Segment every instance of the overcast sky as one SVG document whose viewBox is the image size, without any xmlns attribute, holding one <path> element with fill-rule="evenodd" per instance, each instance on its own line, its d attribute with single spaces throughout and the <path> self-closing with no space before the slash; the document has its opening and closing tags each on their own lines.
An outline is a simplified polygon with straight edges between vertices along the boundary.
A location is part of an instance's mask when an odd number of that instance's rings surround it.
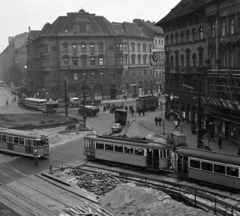
<svg viewBox="0 0 240 216">
<path fill-rule="evenodd" d="M 163 18 L 180 0 L 105 0 L 1 0 L 0 13 L 0 24 L 1 28 L 0 35 L 0 54 L 8 45 L 8 37 L 17 35 L 28 31 L 28 26 L 33 30 L 41 30 L 45 23 L 51 23 L 59 16 L 66 16 L 68 12 L 77 12 L 82 8 L 87 12 L 102 16 L 111 22 L 132 22 L 136 18 L 153 21 L 156 22 Z"/>
</svg>

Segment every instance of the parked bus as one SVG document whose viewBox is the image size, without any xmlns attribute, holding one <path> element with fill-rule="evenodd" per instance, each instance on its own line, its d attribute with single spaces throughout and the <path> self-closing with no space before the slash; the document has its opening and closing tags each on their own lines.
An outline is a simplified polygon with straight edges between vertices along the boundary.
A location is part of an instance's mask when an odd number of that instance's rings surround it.
<svg viewBox="0 0 240 216">
<path fill-rule="evenodd" d="M 139 137 L 140 138 L 134 137 L 119 136 L 90 134 L 84 137 L 84 155 L 88 158 L 94 160 L 108 161 L 118 163 L 126 164 L 132 166 L 140 167 L 144 169 L 157 171 L 164 170 L 169 170 L 171 166 L 171 151 L 170 146 L 166 145 L 166 140 L 162 139 L 161 141 L 157 142 L 145 138 Z"/>
<path fill-rule="evenodd" d="M 37 150 L 39 157 L 45 157 L 49 156 L 49 144 L 48 139 L 46 136 L 42 135 L 37 132 L 33 132 L 17 130 L 13 129 L 4 128 L 0 128 L 0 151 L 16 155 L 28 156 L 33 157 L 33 153 L 36 149 Z"/>
<path fill-rule="evenodd" d="M 22 97 L 24 98 L 20 98 L 19 102 L 19 106 L 21 106 L 31 109 L 39 110 L 42 111 L 43 109 L 44 108 L 45 108 L 47 100 L 46 99 L 32 98 L 26 98 Z"/>
<path fill-rule="evenodd" d="M 123 125 L 125 125 L 127 120 L 127 111 L 124 109 L 116 109 L 115 112 L 115 123 L 119 123 Z"/>
<path fill-rule="evenodd" d="M 158 97 L 154 96 L 141 96 L 143 97 L 139 97 L 136 101 L 137 112 L 138 111 L 143 112 L 144 110 L 144 112 L 149 110 L 154 111 L 156 108 L 157 110 L 158 104 Z"/>
</svg>

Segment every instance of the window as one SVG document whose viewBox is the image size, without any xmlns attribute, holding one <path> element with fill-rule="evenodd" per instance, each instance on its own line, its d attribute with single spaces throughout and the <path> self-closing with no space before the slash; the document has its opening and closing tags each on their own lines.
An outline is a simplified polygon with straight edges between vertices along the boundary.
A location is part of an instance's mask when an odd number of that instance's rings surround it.
<svg viewBox="0 0 240 216">
<path fill-rule="evenodd" d="M 98 45 L 98 48 L 99 52 L 103 52 L 103 43 L 100 42 Z"/>
<path fill-rule="evenodd" d="M 87 77 L 86 73 L 83 73 L 82 76 L 83 80 L 86 80 Z"/>
<path fill-rule="evenodd" d="M 157 38 L 156 40 L 155 38 L 155 44 L 159 43 L 158 42 Z"/>
<path fill-rule="evenodd" d="M 152 44 L 150 42 L 149 47 L 149 52 L 151 52 L 152 48 Z"/>
<path fill-rule="evenodd" d="M 115 152 L 119 152 L 123 153 L 123 146 L 119 145 L 115 145 Z"/>
<path fill-rule="evenodd" d="M 78 77 L 77 73 L 74 73 L 74 79 L 75 81 L 78 80 Z"/>
<path fill-rule="evenodd" d="M 195 27 L 192 31 L 192 41 L 195 41 L 196 30 Z"/>
<path fill-rule="evenodd" d="M 190 159 L 190 166 L 191 168 L 195 168 L 200 169 L 200 161 L 192 159 Z"/>
<path fill-rule="evenodd" d="M 13 138 L 10 136 L 8 136 L 8 142 L 12 142 L 11 143 L 13 142 Z"/>
<path fill-rule="evenodd" d="M 138 63 L 140 66 L 141 62 L 141 55 L 138 55 Z"/>
<path fill-rule="evenodd" d="M 96 142 L 96 149 L 104 149 L 104 144 L 102 143 Z"/>
<path fill-rule="evenodd" d="M 215 37 L 215 24 L 213 22 L 211 25 L 211 37 Z"/>
<path fill-rule="evenodd" d="M 227 175 L 237 177 L 239 177 L 239 168 L 237 167 L 228 167 L 227 165 Z"/>
<path fill-rule="evenodd" d="M 27 146 L 31 146 L 32 144 L 32 140 L 28 139 L 26 139 L 25 142 Z"/>
<path fill-rule="evenodd" d="M 143 55 L 143 64 L 147 64 L 147 55 Z"/>
<path fill-rule="evenodd" d="M 90 44 L 90 53 L 93 54 L 94 54 L 95 48 L 94 44 Z"/>
<path fill-rule="evenodd" d="M 117 57 L 116 60 L 116 64 L 119 65 L 123 65 L 123 58 L 121 57 Z"/>
<path fill-rule="evenodd" d="M 41 45 L 41 52 L 44 53 L 48 53 L 48 45 L 44 44 L 46 45 Z"/>
<path fill-rule="evenodd" d="M 109 151 L 113 151 L 113 145 L 111 144 L 105 144 L 105 150 Z"/>
<path fill-rule="evenodd" d="M 83 43 L 81 45 L 81 52 L 85 53 L 86 51 L 86 45 L 87 44 Z"/>
<path fill-rule="evenodd" d="M 135 148 L 135 155 L 144 156 L 144 148 Z"/>
<path fill-rule="evenodd" d="M 178 44 L 178 33 L 176 33 L 175 36 L 175 43 Z"/>
<path fill-rule="evenodd" d="M 141 76 L 141 71 L 139 69 L 138 74 L 140 78 Z"/>
<path fill-rule="evenodd" d="M 96 79 L 96 75 L 93 71 L 93 73 L 91 73 L 91 80 L 95 80 Z"/>
<path fill-rule="evenodd" d="M 226 23 L 224 20 L 221 24 L 221 32 L 222 36 L 225 36 L 226 34 Z"/>
<path fill-rule="evenodd" d="M 139 53 L 140 51 L 140 43 L 137 44 L 138 50 Z"/>
<path fill-rule="evenodd" d="M 234 66 L 234 57 L 235 59 L 234 55 L 234 51 L 235 50 L 231 49 L 229 51 L 229 66 L 233 68 Z"/>
<path fill-rule="evenodd" d="M 152 76 L 152 69 L 150 69 L 150 76 Z"/>
<path fill-rule="evenodd" d="M 76 55 L 77 51 L 77 44 L 72 44 L 72 49 L 73 53 L 75 53 Z"/>
<path fill-rule="evenodd" d="M 68 43 L 63 43 L 63 52 L 68 52 Z"/>
<path fill-rule="evenodd" d="M 19 142 L 19 138 L 18 137 L 14 137 L 14 144 L 18 144 Z"/>
<path fill-rule="evenodd" d="M 124 149 L 124 153 L 131 154 L 133 154 L 133 147 L 131 147 L 125 146 Z"/>
<path fill-rule="evenodd" d="M 170 35 L 171 45 L 173 45 L 173 34 Z"/>
<path fill-rule="evenodd" d="M 229 28 L 230 26 L 229 32 L 230 34 L 234 34 L 234 19 L 231 19 L 229 22 Z"/>
<path fill-rule="evenodd" d="M 0 135 L 0 141 L 2 141 L 2 135 Z"/>
<path fill-rule="evenodd" d="M 182 31 L 180 35 L 180 42 L 183 43 L 184 41 L 184 32 Z"/>
<path fill-rule="evenodd" d="M 115 72 L 111 72 L 110 74 L 110 78 L 114 79 L 115 77 Z"/>
<path fill-rule="evenodd" d="M 85 56 L 83 57 L 81 57 L 81 66 L 84 67 L 86 66 L 86 60 L 87 60 Z"/>
<path fill-rule="evenodd" d="M 64 56 L 63 59 L 63 66 L 69 66 L 69 57 L 68 56 Z"/>
<path fill-rule="evenodd" d="M 73 66 L 77 66 L 78 64 L 78 59 L 76 58 L 72 58 Z"/>
<path fill-rule="evenodd" d="M 144 75 L 146 78 L 147 74 L 147 70 L 144 70 Z"/>
<path fill-rule="evenodd" d="M 132 77 L 135 77 L 136 75 L 134 69 L 132 72 Z"/>
<path fill-rule="evenodd" d="M 212 172 L 213 170 L 213 164 L 211 163 L 206 162 L 202 162 L 202 170 L 208 171 Z"/>
<path fill-rule="evenodd" d="M 19 144 L 24 145 L 24 138 L 19 138 Z"/>
<path fill-rule="evenodd" d="M 98 75 L 100 75 L 100 79 L 102 79 L 103 81 L 104 77 L 104 73 L 103 72 L 99 72 L 101 73 Z"/>
<path fill-rule="evenodd" d="M 124 51 L 127 51 L 127 43 L 124 43 Z"/>
<path fill-rule="evenodd" d="M 100 66 L 104 65 L 104 58 L 103 57 L 99 57 L 99 65 L 102 65 Z"/>
<path fill-rule="evenodd" d="M 143 47 L 143 52 L 146 52 L 146 44 L 144 42 Z"/>
<path fill-rule="evenodd" d="M 203 38 L 203 28 L 201 26 L 199 29 L 199 39 L 202 40 Z"/>
<path fill-rule="evenodd" d="M 109 50 L 113 50 L 114 48 L 114 46 L 113 45 L 109 45 L 108 48 Z"/>
<path fill-rule="evenodd" d="M 165 39 L 166 43 L 166 45 L 168 45 L 168 41 L 169 39 L 168 34 Z"/>
<path fill-rule="evenodd" d="M 214 172 L 217 173 L 221 174 L 225 174 L 225 166 L 221 165 L 214 164 Z"/>
<path fill-rule="evenodd" d="M 134 52 L 135 52 L 135 44 L 133 43 L 131 43 L 131 51 Z"/>
<path fill-rule="evenodd" d="M 86 25 L 81 25 L 79 26 L 80 28 L 79 27 L 80 32 L 86 32 Z"/>
<path fill-rule="evenodd" d="M 193 62 L 193 67 L 196 67 L 196 54 L 193 54 L 192 58 Z"/>
<path fill-rule="evenodd" d="M 203 53 L 201 53 L 203 52 L 199 53 L 199 67 L 203 67 Z"/>
<path fill-rule="evenodd" d="M 124 64 L 127 65 L 128 63 L 128 56 L 126 54 L 124 57 Z"/>
<path fill-rule="evenodd" d="M 93 66 L 95 65 L 95 59 L 96 58 L 92 57 L 90 59 L 90 65 Z"/>
<path fill-rule="evenodd" d="M 128 76 L 128 72 L 129 71 L 125 70 L 125 75 L 126 79 Z"/>
<path fill-rule="evenodd" d="M 42 67 L 49 67 L 49 59 L 42 59 Z"/>
<path fill-rule="evenodd" d="M 166 152 L 164 150 L 160 150 L 160 158 L 166 158 Z"/>
<path fill-rule="evenodd" d="M 190 40 L 190 32 L 191 31 L 187 30 L 186 35 L 187 42 L 191 41 Z"/>
<path fill-rule="evenodd" d="M 135 63 L 135 55 L 132 55 L 131 58 L 133 66 Z"/>
<path fill-rule="evenodd" d="M 6 142 L 7 140 L 6 139 L 6 135 L 2 135 L 2 141 Z"/>
</svg>

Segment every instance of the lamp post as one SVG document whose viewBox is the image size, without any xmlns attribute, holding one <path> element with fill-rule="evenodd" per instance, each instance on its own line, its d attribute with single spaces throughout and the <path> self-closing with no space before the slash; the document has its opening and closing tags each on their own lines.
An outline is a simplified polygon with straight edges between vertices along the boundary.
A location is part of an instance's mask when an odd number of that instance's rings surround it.
<svg viewBox="0 0 240 216">
<path fill-rule="evenodd" d="M 67 97 L 67 81 L 65 77 L 64 85 L 65 99 L 65 116 L 68 117 L 68 110 Z"/>
<path fill-rule="evenodd" d="M 83 119 L 84 127 L 86 127 L 86 118 L 87 118 L 85 105 L 86 103 L 86 81 L 84 78 L 83 83 L 83 104 L 84 114 Z"/>
</svg>

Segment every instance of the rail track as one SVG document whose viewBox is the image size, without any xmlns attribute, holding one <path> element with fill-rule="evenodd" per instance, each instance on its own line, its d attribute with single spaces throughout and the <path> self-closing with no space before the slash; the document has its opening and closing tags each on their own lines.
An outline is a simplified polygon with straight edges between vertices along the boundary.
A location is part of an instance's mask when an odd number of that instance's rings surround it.
<svg viewBox="0 0 240 216">
<path fill-rule="evenodd" d="M 193 206 L 203 209 L 207 211 L 210 211 L 216 214 L 225 216 L 227 215 L 236 216 L 240 215 L 240 198 L 233 198 L 231 195 L 227 196 L 222 194 L 221 191 L 217 192 L 212 190 L 211 188 L 203 190 L 201 187 L 195 187 L 190 184 L 182 184 L 171 181 L 166 178 L 162 179 L 156 179 L 151 177 L 150 178 L 148 174 L 144 176 L 145 175 L 131 174 L 129 170 L 125 172 L 123 169 L 120 171 L 114 170 L 111 168 L 95 165 L 88 165 L 86 164 L 79 167 L 85 171 L 94 172 L 107 172 L 115 177 L 119 178 L 124 182 L 133 182 L 138 185 L 142 185 L 166 192 L 168 194 L 171 196 L 185 201 Z"/>
</svg>

